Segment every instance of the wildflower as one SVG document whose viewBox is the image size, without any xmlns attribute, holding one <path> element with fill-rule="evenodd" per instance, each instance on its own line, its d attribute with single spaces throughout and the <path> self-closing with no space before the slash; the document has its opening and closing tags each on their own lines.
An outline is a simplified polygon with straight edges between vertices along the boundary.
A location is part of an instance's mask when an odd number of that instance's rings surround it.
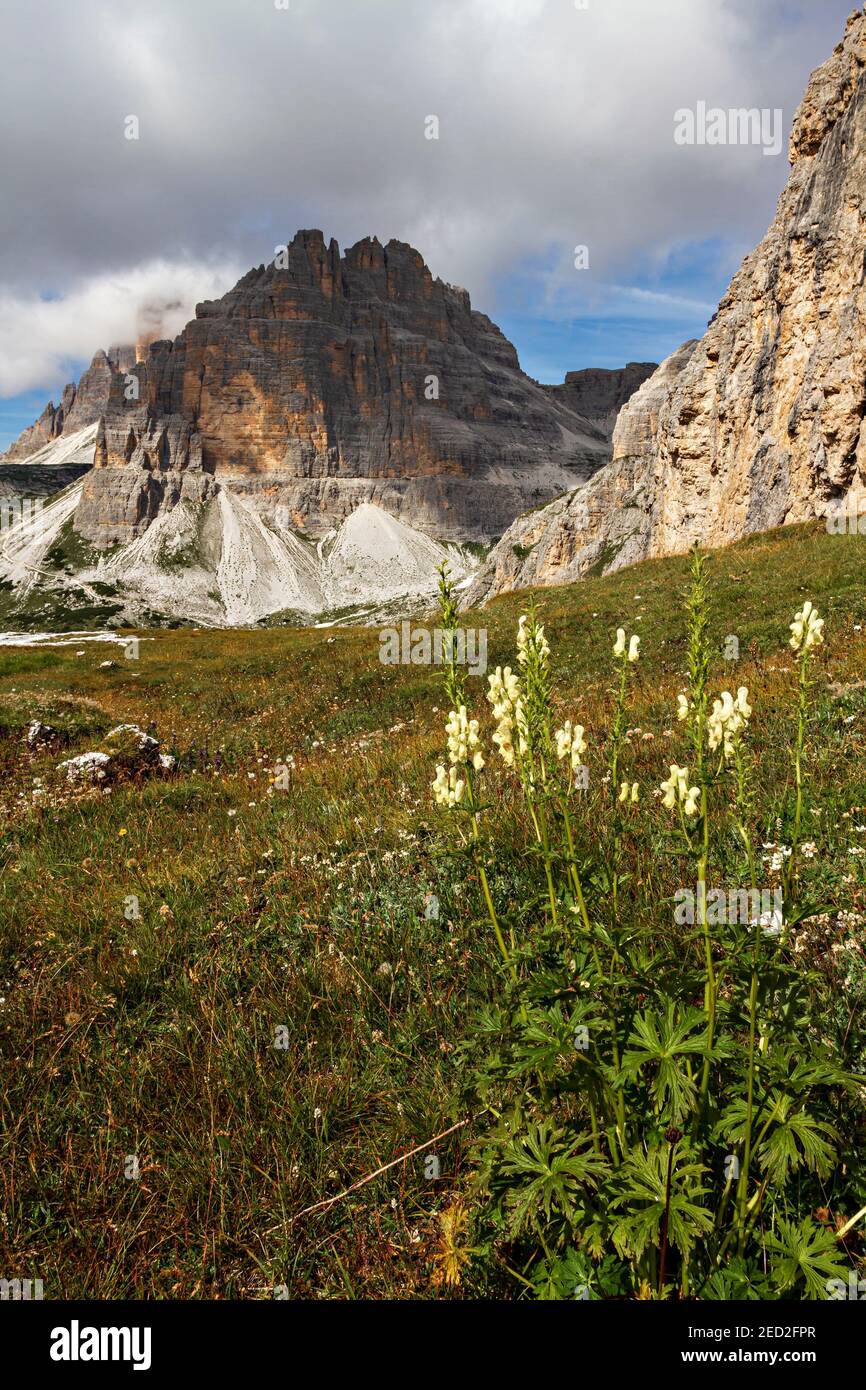
<svg viewBox="0 0 866 1390">
<path fill-rule="evenodd" d="M 518 653 L 518 660 L 521 665 L 525 665 L 529 657 L 530 649 L 534 648 L 543 663 L 550 656 L 550 648 L 544 633 L 544 626 L 537 623 L 524 614 L 519 617 L 516 642 Z"/>
<path fill-rule="evenodd" d="M 570 756 L 572 770 L 576 771 L 581 765 L 581 761 L 587 746 L 584 737 L 584 726 L 578 725 L 573 727 L 570 720 L 566 722 L 562 729 L 557 730 L 554 734 L 557 758 L 561 760 Z"/>
<path fill-rule="evenodd" d="M 629 791 L 629 786 L 628 782 L 623 782 L 621 785 L 618 800 L 620 802 L 624 802 L 628 799 Z"/>
<path fill-rule="evenodd" d="M 639 784 L 635 782 L 631 786 L 630 800 L 631 804 L 637 804 L 639 800 Z"/>
<path fill-rule="evenodd" d="M 628 801 L 632 804 L 636 804 L 639 799 L 639 784 L 636 782 L 630 784 L 626 781 L 621 784 L 618 802 L 624 802 Z"/>
<path fill-rule="evenodd" d="M 823 634 L 824 620 L 817 616 L 817 612 L 810 601 L 806 601 L 789 626 L 792 634 L 789 644 L 793 650 L 798 651 L 802 649 L 806 651 L 823 642 Z"/>
<path fill-rule="evenodd" d="M 679 721 L 684 721 L 688 718 L 690 707 L 690 702 L 685 694 L 680 693 L 677 698 L 678 700 L 678 711 L 677 716 Z"/>
<path fill-rule="evenodd" d="M 438 765 L 436 771 L 436 777 L 432 785 L 433 793 L 437 804 L 452 808 L 462 800 L 465 789 L 465 780 L 459 777 L 457 768 L 453 765 L 447 773 L 444 765 Z"/>
<path fill-rule="evenodd" d="M 493 741 L 507 765 L 513 765 L 515 754 L 513 735 L 516 726 L 518 735 L 518 748 L 521 754 L 526 750 L 525 729 L 525 720 L 522 703 L 520 680 L 510 667 L 497 667 L 495 672 L 488 677 L 489 688 L 487 698 L 492 705 L 497 727 L 493 735 Z"/>
<path fill-rule="evenodd" d="M 118 832 L 119 837 L 124 837 L 128 833 L 126 828 L 121 828 Z"/>
<path fill-rule="evenodd" d="M 723 691 L 721 698 L 714 700 L 712 709 L 707 719 L 708 741 L 709 747 L 712 752 L 722 744 L 725 759 L 733 758 L 739 737 L 745 729 L 753 710 L 748 701 L 748 688 L 740 687 L 735 698 L 727 691 Z"/>
<path fill-rule="evenodd" d="M 780 872 L 783 867 L 785 859 L 790 858 L 792 852 L 792 848 L 786 845 L 781 845 L 777 848 L 773 848 L 773 852 L 770 861 L 770 868 L 771 872 Z"/>
<path fill-rule="evenodd" d="M 661 788 L 663 805 L 669 809 L 673 808 L 679 801 L 683 806 L 684 814 L 689 817 L 697 816 L 699 808 L 700 790 L 697 786 L 690 787 L 688 783 L 688 768 L 671 763 L 669 779 L 661 784 Z"/>
<path fill-rule="evenodd" d="M 668 780 L 661 783 L 661 790 L 663 797 L 663 805 L 670 810 L 676 805 L 678 799 L 682 801 L 687 785 L 688 767 L 679 768 L 675 763 L 670 765 L 670 776 Z"/>
<path fill-rule="evenodd" d="M 622 656 L 625 652 L 626 646 L 626 636 L 623 628 L 618 628 L 617 631 L 616 641 L 613 648 L 613 654 L 618 657 Z"/>
<path fill-rule="evenodd" d="M 485 764 L 480 747 L 479 735 L 479 725 L 477 720 L 468 720 L 465 706 L 461 705 L 459 710 L 450 712 L 446 726 L 448 752 L 452 766 L 471 762 L 475 770 L 481 770 Z"/>
<path fill-rule="evenodd" d="M 780 937 L 784 923 L 783 912 L 778 908 L 773 909 L 763 912 L 757 919 L 753 919 L 750 925 L 759 925 L 764 935 L 771 937 Z"/>
<path fill-rule="evenodd" d="M 635 663 L 639 658 L 640 636 L 633 635 L 630 640 L 628 652 L 628 662 Z"/>
</svg>

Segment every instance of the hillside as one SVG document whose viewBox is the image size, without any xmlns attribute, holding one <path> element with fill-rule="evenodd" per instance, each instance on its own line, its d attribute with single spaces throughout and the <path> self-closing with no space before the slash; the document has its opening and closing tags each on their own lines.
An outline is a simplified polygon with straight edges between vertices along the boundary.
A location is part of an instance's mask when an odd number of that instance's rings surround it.
<svg viewBox="0 0 866 1390">
<path fill-rule="evenodd" d="M 444 1239 L 440 1216 L 466 1188 L 476 1119 L 461 1109 L 462 1041 L 477 1030 L 478 1010 L 497 990 L 496 951 L 479 925 L 479 884 L 464 860 L 451 858 L 443 817 L 428 789 L 443 744 L 444 699 L 436 670 L 381 664 L 373 629 L 142 632 L 138 657 L 71 635 L 63 645 L 0 647 L 0 919 L 0 1028 L 4 1105 L 0 1142 L 7 1220 L 0 1228 L 0 1265 L 39 1271 L 49 1297 L 270 1297 L 282 1285 L 295 1297 L 446 1297 L 433 1272 Z M 777 840 L 776 817 L 790 815 L 792 655 L 786 643 L 790 619 L 808 596 L 826 619 L 826 646 L 820 650 L 808 832 L 817 852 L 808 867 L 810 894 L 833 907 L 813 968 L 829 970 L 830 943 L 850 939 L 863 959 L 866 892 L 863 822 L 866 817 L 866 604 L 860 542 L 813 524 L 754 536 L 711 556 L 713 684 L 744 683 L 752 693 L 754 742 L 763 759 L 761 839 Z M 651 793 L 681 749 L 675 705 L 685 664 L 685 620 L 674 600 L 687 578 L 688 561 L 674 556 L 535 595 L 568 713 L 587 725 L 591 759 L 602 756 L 610 717 L 610 644 L 620 623 L 642 636 L 627 756 L 650 808 L 635 835 L 629 871 L 649 879 L 660 904 L 673 890 L 677 869 L 663 857 Z M 175 772 L 93 787 L 68 784 L 57 763 L 100 745 L 113 725 L 133 721 L 179 760 Z M 493 1249 L 471 1259 L 452 1294 L 519 1296 L 522 1286 Z M 490 668 L 510 657 L 516 620 L 530 595 L 508 596 L 465 620 L 488 627 Z M 581 855 L 594 846 L 606 793 L 595 779 L 578 827 Z M 299 1213 L 419 1146 L 421 1151 L 323 1212 Z M 26 730 L 37 717 L 57 729 L 64 747 L 26 749 Z M 840 1019 L 850 1066 L 863 1063 L 862 1026 Z M 522 872 L 517 858 L 493 880 L 504 911 Z M 433 1146 L 442 1168 L 436 1182 L 424 1177 L 428 1139 L 469 1120 Z M 488 725 L 484 680 L 469 680 L 473 711 Z M 140 1182 L 123 1181 L 128 1154 L 139 1156 Z M 725 641 L 736 634 L 740 660 L 724 661 Z M 284 1051 L 273 1044 L 276 1027 L 287 1029 Z"/>
</svg>

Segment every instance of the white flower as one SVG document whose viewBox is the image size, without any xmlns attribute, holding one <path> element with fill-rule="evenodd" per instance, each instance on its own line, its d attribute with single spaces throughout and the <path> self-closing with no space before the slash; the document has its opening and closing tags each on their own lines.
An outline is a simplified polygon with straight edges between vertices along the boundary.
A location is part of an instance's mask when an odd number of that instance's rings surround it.
<svg viewBox="0 0 866 1390">
<path fill-rule="evenodd" d="M 637 804 L 639 800 L 639 784 L 635 782 L 631 786 L 630 801 L 633 804 Z"/>
<path fill-rule="evenodd" d="M 572 770 L 576 771 L 581 765 L 581 761 L 587 746 L 584 736 L 584 726 L 580 725 L 572 726 L 571 721 L 567 721 L 562 729 L 557 730 L 554 735 L 557 759 L 561 760 L 570 756 Z"/>
<path fill-rule="evenodd" d="M 669 809 L 674 807 L 678 799 L 683 800 L 683 792 L 679 789 L 687 787 L 687 781 L 688 771 L 687 767 L 680 768 L 676 763 L 670 765 L 670 776 L 668 780 L 662 782 L 660 790 L 663 794 L 663 805 Z"/>
<path fill-rule="evenodd" d="M 465 706 L 461 706 L 459 710 L 450 712 L 446 724 L 447 743 L 450 761 L 453 767 L 470 762 L 476 770 L 481 770 L 485 764 L 480 748 L 478 720 L 468 720 Z"/>
<path fill-rule="evenodd" d="M 683 808 L 685 815 L 692 817 L 697 815 L 699 810 L 700 788 L 688 786 L 688 768 L 670 764 L 670 778 L 661 784 L 662 804 L 669 809 L 673 808 L 678 802 L 683 803 Z"/>
<path fill-rule="evenodd" d="M 622 656 L 625 652 L 626 646 L 626 637 L 624 628 L 618 628 L 615 644 L 613 648 L 613 654 L 618 657 Z"/>
<path fill-rule="evenodd" d="M 629 785 L 627 781 L 623 781 L 621 785 L 618 800 L 620 802 L 624 802 L 628 799 L 629 793 Z"/>
<path fill-rule="evenodd" d="M 797 652 L 801 649 L 808 650 L 812 647 L 823 642 L 824 620 L 817 616 L 817 612 L 810 601 L 806 601 L 801 609 L 795 616 L 794 621 L 790 624 L 791 636 L 789 645 Z"/>
<path fill-rule="evenodd" d="M 438 765 L 436 771 L 436 777 L 432 785 L 433 793 L 437 804 L 452 808 L 462 800 L 465 788 L 465 781 L 459 777 L 457 768 L 452 766 L 447 773 L 444 765 Z"/>
<path fill-rule="evenodd" d="M 763 913 L 749 925 L 760 925 L 764 935 L 771 937 L 780 937 L 784 923 L 783 912 L 777 908 Z"/>
<path fill-rule="evenodd" d="M 720 699 L 716 699 L 707 720 L 708 742 L 711 752 L 723 744 L 723 754 L 726 759 L 733 758 L 739 737 L 742 733 L 752 713 L 752 709 L 748 702 L 748 688 L 740 687 L 735 698 L 727 691 L 723 691 Z"/>
<path fill-rule="evenodd" d="M 529 642 L 529 635 L 526 629 L 528 619 L 527 615 L 524 614 L 519 616 L 516 643 L 518 651 L 518 659 L 522 664 L 526 661 L 527 650 Z"/>
<path fill-rule="evenodd" d="M 792 852 L 792 848 L 785 845 L 781 845 L 774 851 L 770 859 L 770 868 L 772 872 L 780 872 L 784 864 L 784 860 L 791 857 Z"/>
<path fill-rule="evenodd" d="M 630 640 L 628 652 L 628 662 L 635 663 L 639 658 L 640 636 L 633 635 Z"/>
<path fill-rule="evenodd" d="M 519 617 L 516 642 L 518 650 L 518 661 L 521 665 L 525 665 L 529 656 L 530 649 L 533 648 L 544 663 L 550 655 L 550 648 L 545 636 L 543 625 L 530 620 L 528 616 L 524 614 Z"/>
<path fill-rule="evenodd" d="M 677 716 L 679 721 L 683 721 L 687 719 L 689 714 L 690 704 L 688 698 L 685 694 L 681 693 L 677 696 L 678 702 L 678 711 Z"/>
<path fill-rule="evenodd" d="M 497 746 L 506 765 L 513 766 L 515 754 L 513 735 L 516 726 L 518 750 L 522 755 L 526 750 L 526 727 L 521 695 L 520 679 L 507 665 L 505 668 L 497 667 L 495 672 L 488 677 L 489 688 L 487 698 L 492 705 L 497 727 L 493 735 L 493 743 Z"/>
<path fill-rule="evenodd" d="M 687 795 L 684 801 L 684 814 L 688 817 L 694 817 L 698 815 L 699 811 L 699 806 L 700 790 L 696 787 L 692 787 L 688 789 Z"/>
</svg>

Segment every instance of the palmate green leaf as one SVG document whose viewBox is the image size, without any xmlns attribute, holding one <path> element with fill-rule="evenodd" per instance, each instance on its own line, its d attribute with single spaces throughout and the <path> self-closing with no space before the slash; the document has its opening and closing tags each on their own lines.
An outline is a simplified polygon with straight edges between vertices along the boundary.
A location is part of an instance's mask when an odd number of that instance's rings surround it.
<svg viewBox="0 0 866 1390">
<path fill-rule="evenodd" d="M 844 1069 L 816 1043 L 810 1056 L 797 1055 L 790 1049 L 787 1053 L 788 1065 L 781 1080 L 786 1092 L 801 1096 L 804 1100 L 814 1088 L 821 1087 L 842 1086 L 857 1090 L 862 1083 L 862 1078 Z"/>
<path fill-rule="evenodd" d="M 510 1212 L 509 1226 L 514 1236 L 529 1226 L 542 1231 L 555 1212 L 574 1224 L 578 1213 L 578 1206 L 587 1189 L 593 1189 L 610 1170 L 607 1161 L 591 1149 L 591 1135 L 572 1136 L 544 1122 L 529 1126 L 522 1134 L 514 1136 L 504 1148 L 496 1177 L 496 1187 L 505 1187 L 505 1200 Z"/>
<path fill-rule="evenodd" d="M 680 1059 L 706 1053 L 707 1039 L 704 1014 L 697 1010 L 687 1010 L 677 1020 L 675 1004 L 670 1000 L 664 1017 L 651 1013 L 645 1013 L 636 1018 L 628 1049 L 623 1057 L 621 1070 L 624 1076 L 634 1079 L 647 1068 L 652 1068 L 654 1072 L 650 1085 L 650 1091 L 661 1117 L 667 1122 L 678 1123 L 695 1108 L 698 1088 Z"/>
<path fill-rule="evenodd" d="M 591 1031 L 599 1010 L 598 1002 L 588 997 L 573 1006 L 568 1017 L 559 1001 L 547 1009 L 534 1008 L 528 1015 L 525 1023 L 520 1023 L 515 1059 L 507 1074 L 515 1078 L 530 1070 L 550 1075 L 562 1068 L 561 1058 L 565 1058 L 570 1068 L 577 1056 L 589 1061 L 590 1052 L 577 1052 L 575 1044 L 575 1032 L 580 1024 Z"/>
<path fill-rule="evenodd" d="M 617 1191 L 610 1202 L 611 1209 L 621 1213 L 612 1230 L 613 1242 L 622 1255 L 638 1259 L 650 1245 L 659 1245 L 666 1201 L 667 1176 L 670 1147 L 664 1144 L 645 1153 L 641 1149 L 631 1150 L 616 1174 Z M 675 1157 L 672 1168 L 668 1228 L 668 1242 L 686 1256 L 696 1241 L 713 1230 L 713 1214 L 698 1201 L 709 1190 L 701 1182 L 705 1169 L 703 1164 L 690 1162 L 684 1151 Z"/>
<path fill-rule="evenodd" d="M 768 1301 L 777 1297 L 777 1291 L 773 1290 L 759 1267 L 752 1267 L 744 1261 L 734 1259 L 726 1267 L 713 1271 L 701 1289 L 700 1297 L 706 1300 L 721 1301 Z"/>
<path fill-rule="evenodd" d="M 807 1217 L 798 1224 L 779 1217 L 773 1232 L 766 1233 L 765 1242 L 771 1261 L 771 1280 L 782 1291 L 795 1287 L 801 1279 L 805 1281 L 807 1298 L 824 1300 L 828 1297 L 827 1281 L 838 1277 L 846 1282 L 850 1266 L 833 1233 Z"/>
<path fill-rule="evenodd" d="M 830 1123 L 815 1118 L 806 1111 L 794 1108 L 795 1103 L 790 1096 L 781 1095 L 776 1098 L 775 1113 L 777 1119 L 766 1138 L 758 1147 L 757 1154 L 759 1164 L 773 1184 L 784 1185 L 790 1172 L 802 1166 L 823 1176 L 828 1176 L 835 1153 L 834 1141 L 839 1137 Z"/>
<path fill-rule="evenodd" d="M 756 1149 L 756 1159 L 759 1167 L 773 1185 L 784 1185 L 790 1173 L 802 1167 L 826 1177 L 832 1167 L 838 1133 L 829 1122 L 817 1118 L 803 1107 L 801 1099 L 781 1091 L 773 1091 L 754 1108 L 752 1134 L 758 1136 L 770 1119 L 770 1127 Z M 740 1096 L 728 1106 L 716 1131 L 732 1146 L 742 1145 L 745 1140 L 748 1116 L 746 1101 Z"/>
</svg>

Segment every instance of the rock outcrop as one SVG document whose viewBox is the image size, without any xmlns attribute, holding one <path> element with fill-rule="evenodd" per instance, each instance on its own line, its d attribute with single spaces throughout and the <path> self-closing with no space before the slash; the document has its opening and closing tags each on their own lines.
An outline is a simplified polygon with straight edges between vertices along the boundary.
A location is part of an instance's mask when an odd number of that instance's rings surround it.
<svg viewBox="0 0 866 1390">
<path fill-rule="evenodd" d="M 73 398 L 68 387 L 58 410 L 51 407 L 12 451 L 19 458 L 93 411 L 100 419 L 94 471 L 87 478 L 74 525 L 79 536 L 101 548 L 141 536 L 157 515 L 186 500 L 207 501 L 216 486 L 228 486 L 270 521 L 278 511 L 294 528 L 317 539 L 341 523 L 362 503 L 373 503 L 426 534 L 448 541 L 490 541 L 525 509 L 544 503 L 589 477 L 610 457 L 606 431 L 574 410 L 566 386 L 549 391 L 522 373 L 515 350 L 489 318 L 472 309 L 468 294 L 433 277 L 420 255 L 407 244 L 365 239 L 342 254 L 317 231 L 301 231 L 274 261 L 251 271 L 222 299 L 198 305 L 195 318 L 174 341 L 150 342 L 143 362 L 111 361 L 99 354 Z"/>
<path fill-rule="evenodd" d="M 828 62 L 814 72 L 794 120 L 790 142 L 791 174 L 766 237 L 739 269 L 704 337 L 671 356 L 621 410 L 614 432 L 612 462 L 574 495 L 516 523 L 497 546 L 466 596 L 467 605 L 516 586 L 566 582 L 590 571 L 606 572 L 642 558 L 686 551 L 695 540 L 706 547 L 723 546 L 747 533 L 830 514 L 866 489 L 866 17 L 859 9 L 849 17 L 843 39 Z"/>
<path fill-rule="evenodd" d="M 4 464 L 31 459 L 36 452 L 62 435 L 74 433 L 98 421 L 108 408 L 113 378 L 121 379 L 135 363 L 135 349 L 123 346 L 113 346 L 106 352 L 98 350 L 77 385 L 71 382 L 64 388 L 59 405 L 49 402 L 36 422 L 22 432 L 20 437 L 0 459 Z"/>
<path fill-rule="evenodd" d="M 640 363 L 632 362 L 619 369 L 591 368 L 568 372 L 562 384 L 544 386 L 553 399 L 560 401 L 598 427 L 607 438 L 611 438 L 619 411 L 638 389 L 657 369 L 658 363 Z"/>
</svg>

